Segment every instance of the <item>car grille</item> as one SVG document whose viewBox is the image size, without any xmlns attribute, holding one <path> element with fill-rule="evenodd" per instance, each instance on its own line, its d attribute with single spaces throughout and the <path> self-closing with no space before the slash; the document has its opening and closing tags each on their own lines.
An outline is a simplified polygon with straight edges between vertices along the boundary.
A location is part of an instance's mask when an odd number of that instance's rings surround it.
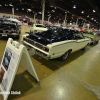
<svg viewBox="0 0 100 100">
<path fill-rule="evenodd" d="M 42 45 L 31 40 L 26 38 L 22 39 L 25 41 L 38 48 L 43 49 L 43 46 Z"/>
</svg>

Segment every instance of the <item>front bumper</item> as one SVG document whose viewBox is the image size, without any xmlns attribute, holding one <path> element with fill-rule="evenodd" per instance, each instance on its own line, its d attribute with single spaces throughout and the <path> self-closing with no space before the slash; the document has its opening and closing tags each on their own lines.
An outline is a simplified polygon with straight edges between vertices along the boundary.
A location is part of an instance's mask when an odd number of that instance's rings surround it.
<svg viewBox="0 0 100 100">
<path fill-rule="evenodd" d="M 50 56 L 34 48 L 27 44 L 22 41 L 21 42 L 22 44 L 29 49 L 35 54 L 39 55 L 40 57 L 45 59 L 48 60 L 50 59 Z"/>
</svg>

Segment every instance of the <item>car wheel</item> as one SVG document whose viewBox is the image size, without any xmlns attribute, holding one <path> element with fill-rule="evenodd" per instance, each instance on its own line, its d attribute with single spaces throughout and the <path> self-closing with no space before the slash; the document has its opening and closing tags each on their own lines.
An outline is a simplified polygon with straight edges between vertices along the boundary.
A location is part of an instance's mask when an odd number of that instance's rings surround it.
<svg viewBox="0 0 100 100">
<path fill-rule="evenodd" d="M 99 41 L 96 41 L 97 44 Z"/>
<path fill-rule="evenodd" d="M 80 50 L 86 50 L 87 48 L 87 44 L 85 47 Z"/>
<path fill-rule="evenodd" d="M 68 51 L 64 53 L 59 59 L 62 61 L 66 60 L 68 57 L 70 53 L 69 51 Z"/>
<path fill-rule="evenodd" d="M 19 39 L 19 34 L 17 37 L 16 35 L 16 39 Z"/>
<path fill-rule="evenodd" d="M 30 33 L 32 33 L 34 32 L 30 30 Z"/>
<path fill-rule="evenodd" d="M 21 31 L 19 31 L 19 34 L 21 34 Z"/>
</svg>

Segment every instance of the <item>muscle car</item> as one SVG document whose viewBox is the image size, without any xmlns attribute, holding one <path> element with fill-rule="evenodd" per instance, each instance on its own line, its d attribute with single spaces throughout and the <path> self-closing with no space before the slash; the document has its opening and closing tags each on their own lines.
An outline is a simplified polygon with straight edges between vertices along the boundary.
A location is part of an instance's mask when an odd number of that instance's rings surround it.
<svg viewBox="0 0 100 100">
<path fill-rule="evenodd" d="M 88 38 L 84 38 L 83 34 L 78 32 L 78 31 L 71 30 L 65 29 L 59 29 L 57 30 L 49 30 L 42 32 L 34 33 L 36 34 L 29 33 L 25 35 L 23 35 L 22 43 L 28 48 L 34 52 L 36 54 L 46 59 L 51 59 L 58 58 L 63 61 L 67 58 L 69 54 L 76 51 L 80 49 L 85 50 L 87 46 L 90 42 L 90 39 Z"/>
<path fill-rule="evenodd" d="M 100 37 L 98 33 L 94 32 L 90 32 L 88 33 L 83 33 L 84 37 L 90 38 L 91 40 L 90 44 L 94 44 L 99 42 L 98 41 L 100 40 Z"/>
<path fill-rule="evenodd" d="M 41 24 L 33 24 L 33 25 L 30 29 L 31 34 L 32 33 L 35 33 L 45 31 L 49 30 L 47 28 Z"/>
<path fill-rule="evenodd" d="M 21 31 L 21 24 L 18 20 L 17 22 L 16 19 L 3 19 L 5 20 L 0 20 L 0 36 L 5 37 L 19 38 L 19 35 Z"/>
</svg>

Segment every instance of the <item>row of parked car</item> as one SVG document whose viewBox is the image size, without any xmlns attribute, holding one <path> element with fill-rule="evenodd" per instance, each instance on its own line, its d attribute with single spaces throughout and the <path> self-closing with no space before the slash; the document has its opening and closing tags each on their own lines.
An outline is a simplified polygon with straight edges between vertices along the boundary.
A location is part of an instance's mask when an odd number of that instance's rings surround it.
<svg viewBox="0 0 100 100">
<path fill-rule="evenodd" d="M 58 58 L 63 61 L 66 60 L 70 53 L 72 53 L 80 49 L 85 50 L 87 46 L 87 45 L 91 44 L 98 43 L 100 37 L 97 33 L 93 32 L 87 33 L 83 33 L 76 30 L 64 29 L 63 28 L 49 27 L 48 28 L 42 25 L 38 25 L 34 24 L 33 25 L 30 29 L 30 32 L 27 32 L 27 34 L 23 35 L 22 42 L 24 45 L 30 49 L 36 54 L 46 59 L 51 59 Z M 19 38 L 19 34 L 21 33 L 21 25 L 20 21 L 12 19 L 7 19 L 9 20 L 0 20 L 0 35 L 4 37 L 6 36 L 15 37 Z"/>
</svg>

